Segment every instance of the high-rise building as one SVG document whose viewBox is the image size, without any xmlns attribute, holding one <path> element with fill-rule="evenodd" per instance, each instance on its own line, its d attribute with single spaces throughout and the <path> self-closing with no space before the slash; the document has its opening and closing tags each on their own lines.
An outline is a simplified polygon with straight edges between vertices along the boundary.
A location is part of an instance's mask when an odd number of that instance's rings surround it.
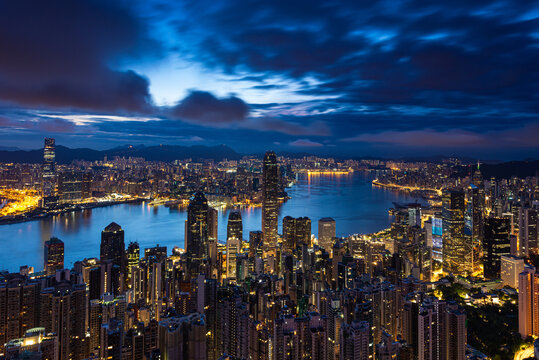
<svg viewBox="0 0 539 360">
<path fill-rule="evenodd" d="M 501 255 L 501 269 L 500 273 L 502 282 L 504 286 L 507 285 L 517 290 L 519 285 L 519 275 L 524 269 L 524 259 L 522 258 L 511 255 Z"/>
<path fill-rule="evenodd" d="M 519 299 L 518 303 L 519 309 L 519 332 L 523 338 L 527 338 L 529 336 L 539 336 L 539 275 L 534 267 L 526 266 L 523 272 L 519 274 Z"/>
<path fill-rule="evenodd" d="M 240 240 L 241 242 L 243 239 L 243 230 L 241 213 L 238 211 L 231 211 L 228 218 L 227 229 L 227 239 L 230 238 L 235 238 Z"/>
<path fill-rule="evenodd" d="M 276 246 L 278 234 L 278 221 L 279 199 L 281 191 L 280 173 L 276 155 L 273 151 L 266 152 L 263 160 L 262 197 L 262 229 L 264 236 L 264 251 L 272 251 Z"/>
<path fill-rule="evenodd" d="M 47 333 L 56 333 L 58 337 L 59 349 L 59 360 L 78 359 L 83 359 L 88 357 L 88 344 L 89 340 L 86 336 L 87 325 L 86 318 L 88 300 L 85 284 L 73 284 L 67 280 L 59 283 L 54 287 L 42 290 L 40 297 L 40 326 L 44 327 Z"/>
<path fill-rule="evenodd" d="M 465 360 L 466 356 L 467 331 L 466 326 L 466 314 L 462 309 L 456 306 L 450 306 L 447 311 L 446 322 L 446 346 L 447 354 L 446 359 Z"/>
<path fill-rule="evenodd" d="M 500 278 L 501 262 L 501 256 L 506 255 L 510 255 L 511 250 L 510 237 L 510 221 L 506 218 L 487 218 L 485 220 L 483 246 L 484 258 L 483 257 L 484 272 L 484 276 L 488 278 Z"/>
<path fill-rule="evenodd" d="M 46 241 L 44 245 L 44 270 L 47 275 L 51 275 L 55 274 L 56 270 L 62 270 L 64 267 L 64 243 L 59 239 L 53 236 L 50 240 Z"/>
<path fill-rule="evenodd" d="M 45 138 L 44 145 L 44 149 L 42 171 L 42 198 L 43 196 L 42 205 L 44 207 L 48 207 L 53 206 L 57 204 L 56 191 L 56 174 L 55 151 L 55 139 L 51 138 Z"/>
<path fill-rule="evenodd" d="M 481 242 L 483 238 L 483 231 L 484 227 L 483 224 L 484 208 L 485 204 L 484 203 L 485 199 L 483 187 L 476 186 L 475 184 L 471 184 L 470 187 L 471 213 L 472 238 L 476 241 Z"/>
<path fill-rule="evenodd" d="M 283 246 L 286 250 L 291 251 L 295 249 L 299 245 L 303 244 L 310 245 L 311 235 L 311 221 L 308 217 L 304 217 L 294 218 L 290 216 L 283 217 Z"/>
<path fill-rule="evenodd" d="M 444 271 L 458 275 L 469 273 L 472 270 L 470 258 L 473 254 L 471 241 L 465 236 L 464 228 L 465 222 L 464 218 L 465 210 L 465 201 L 464 192 L 460 190 L 444 190 L 442 196 L 442 216 L 443 238 L 443 265 Z"/>
<path fill-rule="evenodd" d="M 112 264 L 118 266 L 122 274 L 126 274 L 126 267 L 127 265 L 124 238 L 124 231 L 121 226 L 114 222 L 112 222 L 103 230 L 101 235 L 100 256 L 100 261 L 110 260 Z"/>
<path fill-rule="evenodd" d="M 196 192 L 189 204 L 186 226 L 186 245 L 187 263 L 188 271 L 191 277 L 196 277 L 203 269 L 205 263 L 208 259 L 209 251 L 208 247 L 209 229 L 209 209 L 207 200 L 202 192 Z"/>
<path fill-rule="evenodd" d="M 327 217 L 321 218 L 318 222 L 318 240 L 319 246 L 323 248 L 327 251 L 331 250 L 333 246 L 333 238 L 336 237 L 336 221 L 332 218 Z"/>
<path fill-rule="evenodd" d="M 159 341 L 160 359 L 165 360 L 169 360 L 176 359 L 180 360 L 195 359 L 205 360 L 207 357 L 206 334 L 206 325 L 204 315 L 194 313 L 187 316 L 166 318 L 160 321 L 158 329 L 159 335 L 158 337 Z"/>
<path fill-rule="evenodd" d="M 58 174 L 58 199 L 59 203 L 63 204 L 75 202 L 91 197 L 91 180 L 88 174 L 80 171 L 63 171 Z"/>
<path fill-rule="evenodd" d="M 238 253 L 240 253 L 241 246 L 241 242 L 238 238 L 234 237 L 228 237 L 226 244 L 226 261 L 227 267 L 226 265 L 227 273 L 226 271 L 227 278 L 232 279 L 236 279 L 236 269 L 237 265 L 236 262 Z"/>
<path fill-rule="evenodd" d="M 137 267 L 139 265 L 140 259 L 140 248 L 138 242 L 130 242 L 127 249 L 127 275 L 130 280 L 132 274 L 133 268 Z"/>
<path fill-rule="evenodd" d="M 537 251 L 538 247 L 538 211 L 533 208 L 520 208 L 519 220 L 520 255 L 524 257 L 529 256 L 530 251 Z"/>
<path fill-rule="evenodd" d="M 341 339 L 340 350 L 340 359 L 359 360 L 367 360 L 371 359 L 370 348 L 369 344 L 371 339 L 370 337 L 371 329 L 369 322 L 365 321 L 361 321 L 359 322 L 355 321 L 350 324 L 343 324 L 341 328 L 340 341 Z"/>
<path fill-rule="evenodd" d="M 31 280 L 19 274 L 10 274 L 3 279 L 7 282 L 0 282 L 0 354 L 4 354 L 4 346 L 9 340 L 19 338 L 28 330 L 35 327 L 39 324 L 39 299 L 40 285 L 37 281 Z"/>
</svg>

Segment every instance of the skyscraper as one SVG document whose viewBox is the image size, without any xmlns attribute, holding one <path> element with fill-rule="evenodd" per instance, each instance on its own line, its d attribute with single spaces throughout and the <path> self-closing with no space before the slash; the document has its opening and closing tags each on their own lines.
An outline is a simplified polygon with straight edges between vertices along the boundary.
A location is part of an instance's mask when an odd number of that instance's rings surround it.
<svg viewBox="0 0 539 360">
<path fill-rule="evenodd" d="M 241 213 L 238 211 L 232 211 L 229 215 L 227 226 L 227 239 L 230 238 L 235 238 L 239 240 L 243 240 L 243 230 Z"/>
<path fill-rule="evenodd" d="M 100 261 L 110 260 L 112 264 L 118 266 L 122 274 L 126 274 L 126 265 L 127 265 L 124 240 L 124 232 L 120 225 L 114 222 L 112 222 L 103 230 L 101 235 L 100 256 Z"/>
<path fill-rule="evenodd" d="M 523 338 L 534 335 L 535 336 L 539 336 L 539 275 L 534 267 L 526 266 L 523 271 L 519 276 L 519 297 L 518 301 L 519 311 L 519 332 Z"/>
<path fill-rule="evenodd" d="M 127 267 L 128 277 L 130 280 L 133 269 L 134 268 L 138 266 L 140 261 L 140 248 L 138 242 L 130 242 L 127 249 Z"/>
<path fill-rule="evenodd" d="M 483 238 L 483 225 L 484 203 L 485 199 L 484 194 L 484 189 L 475 185 L 476 184 L 471 184 L 470 187 L 471 211 L 472 229 L 472 234 L 474 241 L 480 242 Z"/>
<path fill-rule="evenodd" d="M 464 192 L 460 190 L 444 190 L 442 196 L 442 217 L 443 239 L 443 265 L 444 271 L 457 275 L 464 274 L 471 270 L 468 260 L 472 254 L 471 247 L 471 243 L 467 239 L 464 232 L 465 219 L 464 221 L 465 207 Z"/>
<path fill-rule="evenodd" d="M 502 282 L 503 281 L 503 286 L 507 285 L 513 288 L 518 290 L 518 283 L 519 275 L 524 269 L 524 259 L 511 255 L 502 255 L 501 258 L 501 269 L 500 273 Z"/>
<path fill-rule="evenodd" d="M 43 161 L 42 172 L 42 198 L 43 196 L 42 205 L 43 207 L 47 207 L 52 206 L 56 204 L 56 175 L 55 152 L 55 139 L 51 138 L 45 138 L 44 145 Z"/>
<path fill-rule="evenodd" d="M 280 194 L 280 182 L 279 169 L 276 156 L 272 150 L 265 153 L 263 161 L 262 197 L 262 229 L 264 236 L 264 250 L 266 251 L 274 249 L 276 245 L 278 233 L 278 215 L 279 203 L 278 199 Z"/>
<path fill-rule="evenodd" d="M 202 192 L 196 192 L 189 204 L 186 226 L 186 247 L 188 271 L 193 278 L 202 270 L 202 265 L 208 258 L 209 253 L 208 249 L 209 227 L 209 209 L 207 200 Z"/>
<path fill-rule="evenodd" d="M 51 275 L 55 274 L 56 270 L 62 270 L 64 267 L 64 243 L 59 239 L 55 237 L 51 237 L 50 240 L 46 241 L 44 245 L 44 270 L 47 275 Z"/>
<path fill-rule="evenodd" d="M 290 251 L 294 250 L 298 245 L 303 243 L 309 245 L 311 236 L 311 221 L 308 217 L 304 217 L 294 218 L 290 216 L 286 216 L 283 220 L 283 236 L 284 248 Z"/>
<path fill-rule="evenodd" d="M 204 315 L 195 313 L 180 317 L 173 317 L 167 318 L 159 322 L 158 332 L 160 358 L 164 360 L 181 359 L 200 359 L 202 360 L 207 358 L 206 333 L 206 323 Z"/>
<path fill-rule="evenodd" d="M 85 173 L 78 171 L 63 171 L 58 174 L 58 199 L 61 204 L 69 203 L 79 201 L 83 198 L 83 181 L 85 177 Z"/>
<path fill-rule="evenodd" d="M 327 251 L 331 250 L 333 246 L 333 238 L 336 237 L 336 221 L 332 218 L 327 217 L 321 218 L 318 222 L 318 240 L 319 246 L 323 248 Z"/>
<path fill-rule="evenodd" d="M 521 208 L 519 216 L 519 228 L 520 250 L 520 255 L 524 257 L 529 256 L 529 251 L 537 251 L 538 243 L 538 233 L 537 229 L 538 219 L 538 214 L 536 209 L 532 208 Z"/>
<path fill-rule="evenodd" d="M 488 278 L 500 278 L 501 262 L 501 256 L 506 255 L 510 255 L 510 221 L 506 218 L 488 218 L 485 220 L 483 246 L 484 256 L 483 262 L 484 268 L 484 276 Z"/>
</svg>

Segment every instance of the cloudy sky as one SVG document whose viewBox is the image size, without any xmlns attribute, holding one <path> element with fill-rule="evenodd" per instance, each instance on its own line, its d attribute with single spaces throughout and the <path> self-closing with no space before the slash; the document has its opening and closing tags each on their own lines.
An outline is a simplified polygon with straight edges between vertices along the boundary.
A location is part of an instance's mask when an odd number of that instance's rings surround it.
<svg viewBox="0 0 539 360">
<path fill-rule="evenodd" d="M 462 0 L 401 1 L 259 0 L 227 1 L 203 0 L 184 1 L 142 0 L 117 1 L 21 0 L 0 2 L 0 147 L 41 148 L 43 136 L 57 137 L 57 143 L 72 147 L 108 148 L 128 144 L 228 145 L 245 154 L 268 149 L 348 156 L 389 156 L 454 154 L 501 159 L 539 157 L 539 7 L 533 0 L 488 1 Z"/>
</svg>

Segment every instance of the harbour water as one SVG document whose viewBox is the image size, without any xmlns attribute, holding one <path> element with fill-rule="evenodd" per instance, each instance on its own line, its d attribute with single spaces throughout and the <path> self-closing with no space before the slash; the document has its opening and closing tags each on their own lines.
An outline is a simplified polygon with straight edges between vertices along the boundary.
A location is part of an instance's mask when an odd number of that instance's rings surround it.
<svg viewBox="0 0 539 360">
<path fill-rule="evenodd" d="M 146 203 L 141 204 L 123 204 L 69 213 L 28 222 L 0 226 L 0 270 L 18 271 L 20 265 L 34 266 L 37 272 L 43 267 L 43 243 L 54 235 L 65 242 L 65 267 L 70 268 L 75 261 L 91 257 L 99 257 L 100 234 L 106 225 L 113 221 L 121 225 L 125 232 L 126 247 L 130 241 L 137 241 L 142 249 L 156 245 L 167 246 L 169 254 L 174 246 L 184 247 L 184 222 L 187 216 L 186 209 L 170 208 L 163 206 L 151 207 Z M 371 186 L 371 177 L 363 173 L 335 174 L 300 175 L 296 184 L 287 190 L 291 198 L 281 206 L 279 218 L 280 228 L 282 217 L 289 215 L 295 217 L 306 216 L 312 219 L 312 233 L 317 235 L 317 220 L 323 217 L 333 217 L 336 221 L 338 237 L 356 233 L 372 233 L 388 227 L 392 221 L 387 212 L 394 202 L 409 202 L 414 200 L 406 194 Z M 248 239 L 248 231 L 261 230 L 261 207 L 250 207 L 241 209 L 244 229 L 244 238 Z M 219 241 L 224 242 L 226 238 L 226 226 L 228 214 L 233 209 L 219 209 L 218 227 Z"/>
</svg>

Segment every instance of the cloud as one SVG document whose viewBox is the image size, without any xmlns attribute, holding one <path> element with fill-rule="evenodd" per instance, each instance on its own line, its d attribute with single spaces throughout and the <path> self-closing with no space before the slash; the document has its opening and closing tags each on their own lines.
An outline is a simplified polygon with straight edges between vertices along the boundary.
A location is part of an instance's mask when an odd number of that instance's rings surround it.
<svg viewBox="0 0 539 360">
<path fill-rule="evenodd" d="M 200 125 L 206 125 L 219 127 L 230 124 L 244 121 L 249 113 L 249 108 L 247 104 L 239 98 L 234 96 L 230 96 L 226 98 L 218 98 L 209 92 L 201 91 L 192 91 L 189 95 L 182 100 L 175 107 L 171 109 L 171 115 L 180 119 Z"/>
<path fill-rule="evenodd" d="M 322 143 L 314 142 L 308 139 L 298 139 L 298 140 L 290 142 L 289 144 L 290 146 L 299 147 L 309 147 L 311 148 L 316 147 L 320 147 L 324 146 Z"/>
<path fill-rule="evenodd" d="M 135 72 L 114 69 L 109 65 L 131 56 L 143 57 L 151 55 L 156 57 L 160 45 L 148 39 L 145 27 L 133 13 L 118 2 L 97 0 L 81 1 L 62 0 L 47 2 L 35 0 L 0 2 L 0 11 L 3 19 L 0 23 L 0 47 L 2 54 L 0 58 L 0 101 L 21 106 L 116 112 L 150 112 L 152 107 L 148 80 Z"/>
<path fill-rule="evenodd" d="M 424 148 L 429 147 L 439 149 L 448 149 L 471 148 L 481 147 L 486 148 L 497 148 L 505 146 L 510 146 L 511 148 L 526 147 L 539 148 L 539 123 L 530 123 L 523 127 L 519 128 L 500 131 L 490 131 L 485 133 L 466 131 L 458 129 L 453 129 L 445 131 L 435 131 L 430 129 L 409 131 L 386 131 L 378 133 L 368 133 L 342 139 L 341 142 L 364 143 L 368 143 L 382 145 L 391 145 L 401 147 L 413 147 Z"/>
<path fill-rule="evenodd" d="M 38 131 L 42 131 L 50 133 L 70 133 L 74 132 L 76 128 L 75 124 L 69 121 L 59 118 L 51 118 L 43 119 L 35 118 L 31 120 L 18 119 L 16 118 L 12 119 L 5 117 L 0 117 L 0 128 L 22 129 Z"/>
<path fill-rule="evenodd" d="M 241 125 L 243 128 L 261 131 L 268 131 L 277 132 L 289 135 L 297 135 L 328 136 L 331 134 L 331 130 L 325 122 L 319 120 L 305 124 L 301 124 L 293 121 L 292 119 L 268 118 L 255 118 Z"/>
<path fill-rule="evenodd" d="M 187 1 L 181 10 L 186 14 L 177 30 L 182 37 L 196 36 L 191 44 L 196 50 L 194 57 L 209 68 L 236 74 L 254 73 L 287 78 L 299 85 L 296 94 L 330 98 L 318 102 L 341 109 L 372 107 L 413 106 L 428 111 L 450 111 L 457 109 L 470 112 L 470 116 L 492 114 L 509 118 L 535 115 L 539 110 L 539 73 L 535 70 L 539 59 L 537 6 L 525 1 L 499 0 L 492 2 L 403 1 L 388 6 L 382 1 L 351 3 L 317 0 L 296 2 L 255 0 L 247 4 L 233 1 L 217 5 L 208 0 Z"/>
</svg>

